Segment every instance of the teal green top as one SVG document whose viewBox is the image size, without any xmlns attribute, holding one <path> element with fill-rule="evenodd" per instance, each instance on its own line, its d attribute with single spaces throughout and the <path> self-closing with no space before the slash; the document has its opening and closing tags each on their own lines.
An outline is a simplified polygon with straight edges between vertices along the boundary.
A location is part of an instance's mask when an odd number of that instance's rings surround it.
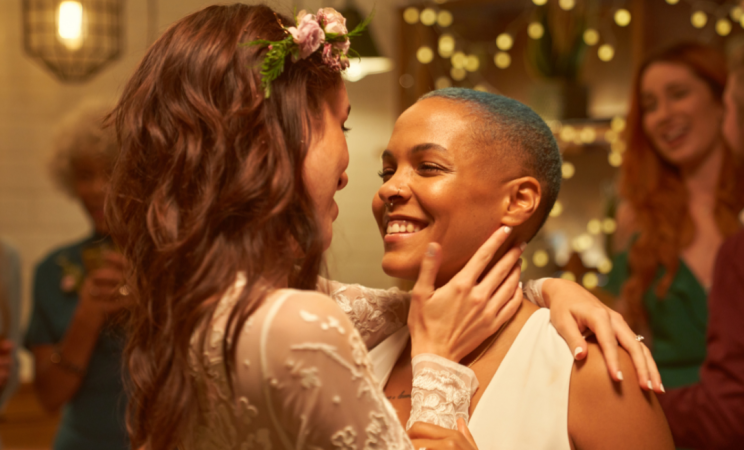
<svg viewBox="0 0 744 450">
<path fill-rule="evenodd" d="M 654 292 L 658 282 L 666 270 L 660 266 L 654 282 L 644 294 L 643 303 L 648 316 L 649 326 L 653 336 L 652 354 L 661 374 L 663 384 L 667 388 L 674 388 L 697 383 L 700 379 L 699 371 L 706 356 L 706 333 L 708 318 L 707 293 L 688 266 L 680 259 L 679 268 L 665 297 L 660 301 Z M 604 289 L 618 297 L 623 284 L 629 277 L 628 254 L 624 252 L 614 257 L 612 270 L 609 276 L 609 280 Z"/>
<path fill-rule="evenodd" d="M 106 325 L 100 334 L 82 383 L 75 395 L 64 407 L 54 446 L 54 450 L 129 450 L 129 444 L 125 426 L 126 397 L 124 393 L 121 362 L 124 340 L 122 332 Z M 67 284 L 62 283 L 70 268 L 84 270 L 82 251 L 100 244 L 106 238 L 91 236 L 77 243 L 54 251 L 37 266 L 34 279 L 33 306 L 32 316 L 26 333 L 24 345 L 30 349 L 38 345 L 56 344 L 62 340 L 73 317 L 78 301 L 77 292 Z"/>
</svg>

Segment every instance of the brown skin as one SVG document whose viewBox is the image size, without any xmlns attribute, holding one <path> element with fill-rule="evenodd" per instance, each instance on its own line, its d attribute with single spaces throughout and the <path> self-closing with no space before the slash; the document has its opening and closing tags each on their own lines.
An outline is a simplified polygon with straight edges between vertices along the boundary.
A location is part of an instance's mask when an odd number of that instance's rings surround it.
<svg viewBox="0 0 744 450">
<path fill-rule="evenodd" d="M 530 220 L 538 209 L 541 190 L 538 182 L 507 162 L 489 177 L 484 177 L 484 167 L 491 163 L 483 152 L 474 151 L 471 146 L 468 110 L 449 100 L 434 98 L 421 101 L 410 108 L 397 121 L 383 164 L 384 183 L 372 206 L 382 234 L 386 235 L 388 215 L 398 212 L 425 225 L 421 231 L 401 238 L 386 240 L 383 267 L 389 275 L 414 279 L 426 247 L 421 242 L 435 241 L 441 244 L 443 259 L 438 284 L 445 283 L 485 239 L 492 228 L 501 224 L 513 226 L 515 239 L 526 239 L 533 224 Z M 586 359 L 576 363 L 572 373 L 569 402 L 569 435 L 574 449 L 604 448 L 673 448 L 673 442 L 663 414 L 653 394 L 646 393 L 631 380 L 616 384 L 608 376 L 598 345 L 590 343 Z M 471 414 L 523 325 L 537 307 L 524 301 L 520 310 L 481 359 L 472 366 L 481 386 L 471 402 Z M 411 374 L 410 351 L 404 351 L 394 368 L 385 390 L 405 425 L 410 413 Z M 632 374 L 633 367 L 627 352 L 620 351 L 620 370 Z M 462 360 L 464 364 L 471 362 L 490 341 L 486 341 Z M 439 145 L 439 150 L 411 150 L 424 143 Z M 385 203 L 393 203 L 392 212 L 386 210 Z"/>
<path fill-rule="evenodd" d="M 685 65 L 675 63 L 659 62 L 648 66 L 641 80 L 641 88 L 644 131 L 661 157 L 678 168 L 690 194 L 688 206 L 696 231 L 692 243 L 682 251 L 680 256 L 704 286 L 711 286 L 715 257 L 724 239 L 715 221 L 714 209 L 718 179 L 723 161 L 725 145 L 722 130 L 724 119 L 724 106 L 714 95 L 707 83 L 696 75 Z M 614 244 L 617 250 L 624 250 L 635 233 L 633 212 L 626 204 L 621 204 L 618 210 L 618 233 Z"/>
<path fill-rule="evenodd" d="M 127 262 L 119 253 L 110 252 L 105 254 L 105 262 L 103 267 L 89 272 L 80 289 L 77 307 L 64 338 L 56 345 L 64 361 L 81 369 L 86 370 L 99 336 L 107 317 L 125 308 L 131 302 L 131 298 L 122 296 L 119 292 L 119 288 L 124 282 L 124 276 Z M 39 400 L 48 411 L 54 412 L 74 397 L 82 382 L 81 376 L 50 361 L 56 346 L 50 345 L 39 345 L 31 348 L 35 363 L 34 387 Z M 73 185 L 77 196 L 98 233 L 105 233 L 107 228 L 103 219 L 103 201 L 109 176 L 108 166 L 99 160 L 92 158 L 86 160 L 75 161 L 74 166 L 75 179 Z"/>
</svg>

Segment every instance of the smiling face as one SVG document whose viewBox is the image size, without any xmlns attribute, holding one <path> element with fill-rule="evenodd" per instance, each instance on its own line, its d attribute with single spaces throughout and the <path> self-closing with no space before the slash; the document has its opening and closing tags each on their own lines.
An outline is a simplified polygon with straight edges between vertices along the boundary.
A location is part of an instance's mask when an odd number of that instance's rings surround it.
<svg viewBox="0 0 744 450">
<path fill-rule="evenodd" d="M 349 156 L 344 125 L 349 116 L 350 108 L 349 99 L 345 88 L 342 83 L 339 88 L 329 91 L 314 132 L 303 167 L 303 177 L 306 188 L 315 205 L 323 238 L 324 250 L 328 249 L 331 243 L 333 231 L 333 223 L 338 215 L 338 207 L 334 199 L 335 193 L 345 187 L 348 182 L 348 177 L 345 172 L 349 162 Z"/>
<path fill-rule="evenodd" d="M 641 78 L 641 99 L 644 131 L 662 158 L 678 167 L 688 167 L 697 165 L 722 143 L 721 128 L 723 117 L 723 105 L 714 96 L 709 85 L 684 65 L 676 63 L 659 62 L 649 65 Z"/>
<path fill-rule="evenodd" d="M 373 211 L 384 241 L 385 252 L 382 263 L 384 271 L 391 276 L 414 280 L 429 242 L 438 242 L 442 247 L 442 265 L 437 278 L 437 285 L 443 284 L 459 271 L 484 241 L 501 225 L 504 212 L 509 205 L 510 181 L 520 176 L 518 165 L 506 162 L 495 168 L 491 158 L 484 155 L 493 149 L 477 148 L 483 145 L 473 139 L 473 112 L 461 103 L 435 97 L 419 101 L 400 116 L 397 121 L 387 149 L 383 154 L 381 175 L 384 183 L 373 200 Z"/>
</svg>

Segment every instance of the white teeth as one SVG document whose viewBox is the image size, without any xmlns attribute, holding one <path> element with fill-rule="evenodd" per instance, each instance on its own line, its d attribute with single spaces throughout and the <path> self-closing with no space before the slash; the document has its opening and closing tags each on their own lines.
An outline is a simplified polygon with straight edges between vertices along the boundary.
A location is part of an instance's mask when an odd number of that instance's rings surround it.
<svg viewBox="0 0 744 450">
<path fill-rule="evenodd" d="M 406 233 L 413 233 L 421 231 L 421 227 L 417 224 L 412 223 L 407 221 L 402 221 L 398 220 L 388 224 L 386 231 L 387 234 Z"/>
</svg>

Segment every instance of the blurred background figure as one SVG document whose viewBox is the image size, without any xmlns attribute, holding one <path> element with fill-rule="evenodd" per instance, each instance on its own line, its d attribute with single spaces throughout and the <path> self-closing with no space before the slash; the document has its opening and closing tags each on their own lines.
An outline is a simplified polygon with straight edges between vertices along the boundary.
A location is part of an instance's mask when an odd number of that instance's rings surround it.
<svg viewBox="0 0 744 450">
<path fill-rule="evenodd" d="M 33 354 L 35 365 L 34 387 L 41 403 L 49 412 L 64 408 L 54 447 L 58 450 L 128 449 L 124 418 L 125 399 L 121 363 L 124 335 L 114 316 L 126 306 L 126 290 L 122 287 L 125 262 L 108 237 L 103 212 L 104 201 L 110 174 L 118 149 L 112 129 L 103 129 L 102 124 L 107 108 L 88 104 L 64 120 L 56 140 L 50 172 L 58 186 L 78 201 L 89 218 L 93 231 L 87 238 L 52 251 L 36 268 L 33 285 L 33 309 L 24 344 Z"/>
<path fill-rule="evenodd" d="M 4 407 L 6 402 L 13 394 L 18 383 L 18 362 L 17 351 L 20 339 L 21 275 L 20 260 L 17 251 L 8 243 L 0 238 L 0 411 Z M 0 442 L 0 448 L 2 448 L 2 442 Z"/>
</svg>

